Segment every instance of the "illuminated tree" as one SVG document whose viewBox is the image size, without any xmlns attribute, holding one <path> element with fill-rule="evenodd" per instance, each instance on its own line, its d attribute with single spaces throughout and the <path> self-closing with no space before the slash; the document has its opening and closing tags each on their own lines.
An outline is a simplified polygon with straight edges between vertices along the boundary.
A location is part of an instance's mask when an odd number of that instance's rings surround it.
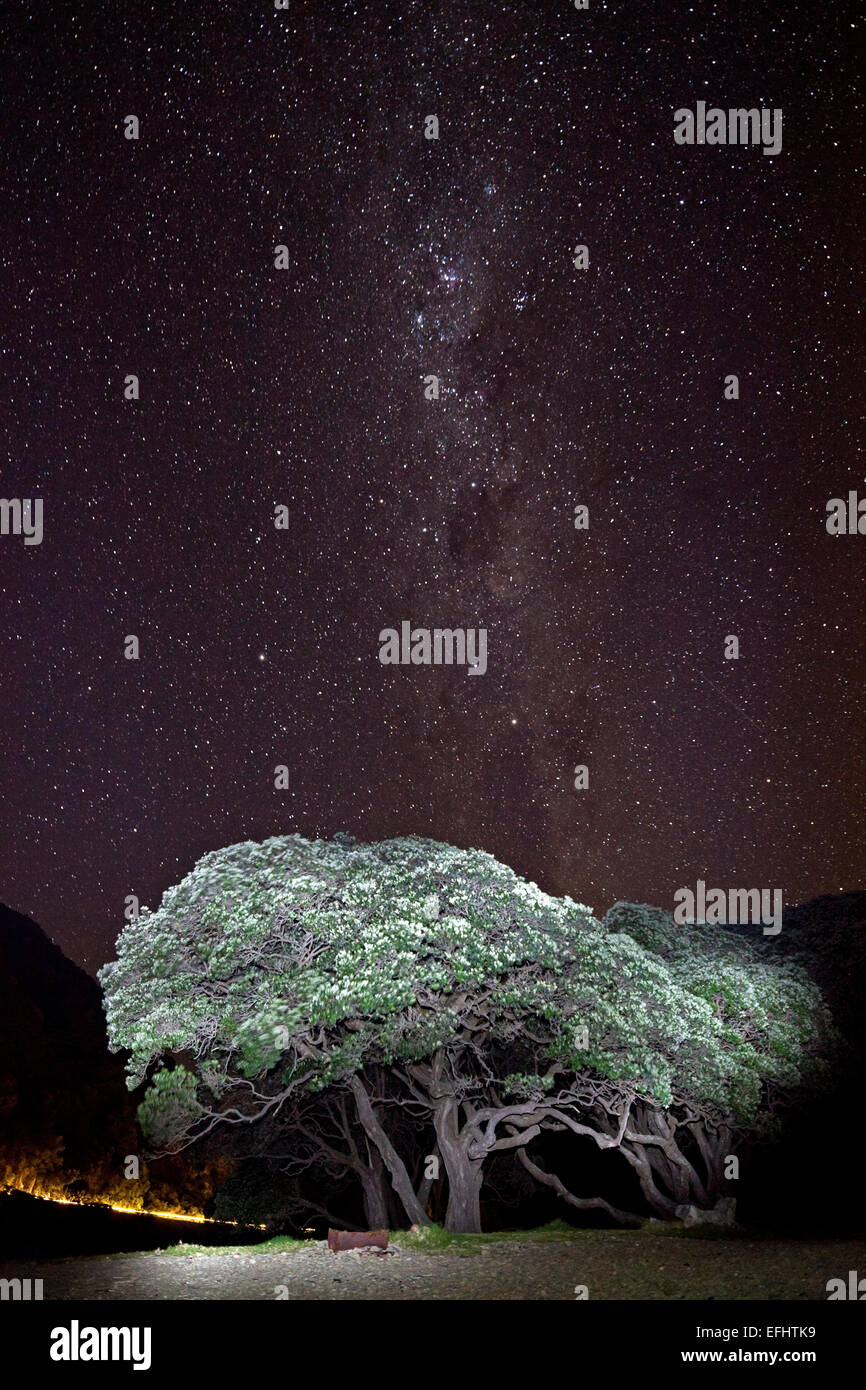
<svg viewBox="0 0 866 1390">
<path fill-rule="evenodd" d="M 448 1228 L 480 1230 L 480 1194 L 487 1157 L 513 1149 L 532 1175 L 574 1206 L 597 1206 L 619 1221 L 636 1220 L 598 1195 L 578 1196 L 528 1152 L 543 1131 L 572 1132 L 622 1156 L 633 1167 L 648 1206 L 666 1218 L 684 1201 L 711 1207 L 721 1187 L 724 1157 L 743 1134 L 770 1121 L 777 1100 L 818 1076 L 832 1031 L 818 991 L 794 966 L 774 966 L 745 940 L 704 927 L 679 928 L 660 910 L 619 905 L 602 924 L 573 900 L 552 898 L 488 855 L 413 837 L 360 846 L 346 837 L 319 843 L 294 836 L 238 845 L 207 855 L 159 906 L 123 928 L 116 961 L 101 971 L 111 1044 L 130 1049 L 129 1085 L 151 1080 L 140 1121 L 155 1143 L 175 1150 L 224 1126 L 245 1128 L 281 1117 L 291 1127 L 293 1104 L 315 1093 L 351 1097 L 355 1122 L 382 1161 L 409 1220 L 427 1220 L 410 1171 L 413 1157 L 392 1142 L 386 1116 L 397 1107 L 431 1130 L 448 1177 Z"/>
</svg>

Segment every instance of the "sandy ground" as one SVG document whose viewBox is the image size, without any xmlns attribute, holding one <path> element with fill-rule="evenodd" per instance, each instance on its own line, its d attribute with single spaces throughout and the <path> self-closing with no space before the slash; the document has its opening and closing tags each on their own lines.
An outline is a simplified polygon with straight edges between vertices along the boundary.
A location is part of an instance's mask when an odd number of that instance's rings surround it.
<svg viewBox="0 0 866 1390">
<path fill-rule="evenodd" d="M 386 1256 L 362 1252 L 332 1254 L 323 1242 L 310 1243 L 309 1248 L 284 1254 L 243 1253 L 176 1256 L 160 1254 L 0 1262 L 0 1278 L 42 1278 L 44 1300 L 271 1300 L 281 1296 L 300 1300 L 574 1300 L 577 1286 L 586 1286 L 590 1300 L 748 1300 L 755 1299 L 827 1301 L 827 1279 L 846 1276 L 850 1269 L 866 1270 L 866 1241 L 807 1241 L 675 1239 L 642 1232 L 596 1231 L 556 1241 L 524 1238 L 484 1246 L 464 1255 L 394 1247 Z"/>
</svg>

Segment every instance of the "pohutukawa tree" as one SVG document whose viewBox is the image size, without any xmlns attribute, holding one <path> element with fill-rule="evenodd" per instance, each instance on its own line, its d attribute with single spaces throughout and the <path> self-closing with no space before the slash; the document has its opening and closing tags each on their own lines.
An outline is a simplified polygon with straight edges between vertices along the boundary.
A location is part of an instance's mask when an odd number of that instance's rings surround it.
<svg viewBox="0 0 866 1390">
<path fill-rule="evenodd" d="M 649 1208 L 666 1218 L 683 1202 L 712 1207 L 724 1182 L 724 1160 L 748 1132 L 769 1124 L 781 1099 L 819 1079 L 832 1043 L 832 1026 L 818 991 L 794 965 L 775 965 L 746 940 L 715 928 L 679 926 L 658 909 L 619 904 L 599 923 L 586 906 L 549 896 L 486 854 L 412 837 L 359 846 L 348 835 L 318 843 L 291 836 L 234 846 L 205 856 L 153 913 L 146 911 L 120 933 L 117 960 L 101 971 L 111 1044 L 131 1051 L 128 1084 L 151 1083 L 139 1116 L 152 1143 L 174 1151 L 224 1126 L 248 1127 L 284 1119 L 287 1128 L 316 1094 L 340 1117 L 345 1144 L 324 1139 L 321 1125 L 307 1125 L 307 1146 L 321 1142 L 364 1183 L 368 1210 L 382 1211 L 373 1187 L 383 1166 L 410 1222 L 428 1220 L 417 1179 L 418 1143 L 442 1159 L 448 1182 L 447 1228 L 479 1231 L 484 1165 L 490 1155 L 513 1150 L 529 1173 L 576 1207 L 601 1207 L 618 1221 L 637 1220 L 598 1193 L 577 1194 L 529 1150 L 543 1131 L 571 1133 L 621 1155 L 633 1168 Z M 407 1123 L 389 1123 L 399 1106 Z"/>
</svg>

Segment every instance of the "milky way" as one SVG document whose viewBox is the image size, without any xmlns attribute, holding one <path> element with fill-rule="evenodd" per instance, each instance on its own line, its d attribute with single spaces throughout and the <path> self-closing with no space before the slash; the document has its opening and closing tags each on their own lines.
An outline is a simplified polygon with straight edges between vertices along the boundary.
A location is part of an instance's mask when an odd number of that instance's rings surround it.
<svg viewBox="0 0 866 1390">
<path fill-rule="evenodd" d="M 603 910 L 618 897 L 671 906 L 681 884 L 783 888 L 785 903 L 863 885 L 864 537 L 827 535 L 826 501 L 866 485 L 855 451 L 859 300 L 854 7 L 775 4 L 458 4 L 213 4 L 19 7 L 2 32 L 2 497 L 44 499 L 43 543 L 0 535 L 0 688 L 3 700 L 0 900 L 35 917 L 90 970 L 110 956 L 129 892 L 151 906 L 208 849 L 276 834 L 424 835 L 489 851 L 541 885 Z M 783 149 L 676 145 L 674 111 L 699 102 L 784 110 Z M 378 633 L 405 620 L 418 627 L 486 628 L 488 670 L 380 665 Z M 127 375 L 139 377 L 140 400 L 123 399 Z M 140 638 L 140 660 L 123 658 L 128 634 Z M 726 375 L 738 375 L 739 400 L 723 398 Z M 274 788 L 275 766 L 289 767 L 289 790 Z M 575 529 L 575 506 L 589 507 L 589 530 Z M 739 637 L 739 660 L 723 656 L 729 634 Z M 274 527 L 274 506 L 288 507 L 288 528 Z"/>
</svg>

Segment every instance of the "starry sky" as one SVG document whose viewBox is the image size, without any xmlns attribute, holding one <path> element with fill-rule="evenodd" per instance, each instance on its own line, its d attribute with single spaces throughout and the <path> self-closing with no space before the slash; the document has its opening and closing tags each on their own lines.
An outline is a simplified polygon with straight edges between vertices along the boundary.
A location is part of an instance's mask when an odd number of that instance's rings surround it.
<svg viewBox="0 0 866 1390">
<path fill-rule="evenodd" d="M 1 33 L 0 495 L 44 499 L 43 543 L 0 535 L 0 901 L 32 916 L 89 971 L 111 957 L 129 892 L 150 906 L 206 852 L 244 839 L 348 830 L 364 841 L 414 833 L 488 851 L 543 887 L 603 910 L 619 898 L 670 906 L 680 885 L 782 887 L 785 904 L 864 885 L 866 537 L 827 535 L 826 501 L 866 485 L 856 445 L 861 364 L 856 54 L 860 41 L 854 5 L 631 3 L 366 3 L 170 0 L 15 6 Z M 674 110 L 697 103 L 783 109 L 783 151 L 674 144 Z M 489 668 L 382 666 L 377 634 L 406 620 L 416 627 L 486 628 Z M 723 399 L 726 374 L 739 375 L 740 400 Z M 139 376 L 140 400 L 123 399 L 127 374 Z M 139 636 L 140 660 L 124 659 L 126 635 Z M 589 506 L 589 530 L 574 529 L 575 506 Z M 140 120 L 139 140 L 123 138 L 127 114 Z M 438 402 L 423 394 L 429 374 L 442 382 Z M 590 267 L 574 269 L 576 245 L 588 246 Z M 574 789 L 576 765 L 588 766 L 589 788 Z M 724 659 L 729 634 L 739 637 L 740 659 Z M 289 269 L 275 269 L 275 246 L 288 247 Z M 289 507 L 288 529 L 274 527 L 275 506 Z M 424 139 L 429 114 L 439 118 L 439 140 Z"/>
</svg>

